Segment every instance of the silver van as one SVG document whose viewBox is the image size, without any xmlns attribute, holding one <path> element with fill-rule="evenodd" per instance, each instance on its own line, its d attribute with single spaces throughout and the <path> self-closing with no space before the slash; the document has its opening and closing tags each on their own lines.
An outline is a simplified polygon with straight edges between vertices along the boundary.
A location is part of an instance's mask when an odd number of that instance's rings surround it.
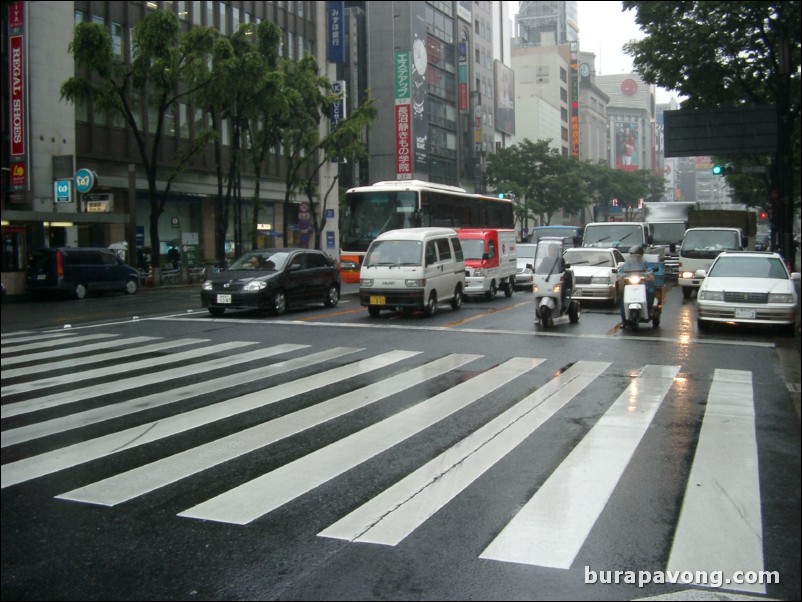
<svg viewBox="0 0 802 602">
<path fill-rule="evenodd" d="M 38 249 L 32 253 L 26 275 L 25 288 L 26 292 L 39 296 L 47 294 L 60 294 L 82 299 L 89 294 L 101 294 L 107 292 L 123 292 L 131 295 L 139 291 L 140 277 L 138 270 L 122 261 L 114 251 L 106 248 L 88 248 L 60 247 Z"/>
<path fill-rule="evenodd" d="M 377 317 L 382 309 L 393 309 L 400 308 L 403 312 L 421 308 L 428 317 L 435 314 L 438 303 L 449 301 L 453 309 L 458 310 L 462 305 L 465 288 L 465 266 L 462 246 L 455 230 L 448 228 L 409 228 L 385 232 L 376 238 L 369 247 L 361 267 L 359 295 L 361 305 L 367 307 L 370 316 Z"/>
</svg>

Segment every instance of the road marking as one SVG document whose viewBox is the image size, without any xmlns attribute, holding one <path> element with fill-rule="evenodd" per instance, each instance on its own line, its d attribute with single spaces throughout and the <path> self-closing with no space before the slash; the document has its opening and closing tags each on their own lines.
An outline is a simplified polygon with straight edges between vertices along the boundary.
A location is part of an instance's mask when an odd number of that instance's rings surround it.
<svg viewBox="0 0 802 602">
<path fill-rule="evenodd" d="M 720 571 L 725 576 L 731 576 L 740 571 L 764 571 L 763 543 L 757 446 L 751 372 L 716 369 L 711 387 L 667 567 L 668 571 Z M 725 588 L 766 594 L 765 584 L 727 584 Z"/>
<path fill-rule="evenodd" d="M 321 532 L 318 536 L 395 546 L 504 457 L 599 376 L 609 367 L 610 363 L 581 361 L 576 364 L 458 443 L 370 501 Z"/>
<path fill-rule="evenodd" d="M 615 487 L 673 382 L 680 367 L 647 365 L 635 381 L 631 383 L 523 508 L 481 554 L 480 558 L 565 569 L 569 568 L 608 501 Z"/>
<path fill-rule="evenodd" d="M 2 356 L 18 353 L 22 351 L 28 351 L 45 348 L 51 350 L 51 355 L 54 347 L 65 345 L 71 345 L 80 342 L 120 336 L 115 334 L 100 334 L 77 336 L 72 333 L 65 333 L 57 335 L 57 340 L 48 340 L 52 337 L 36 337 L 37 342 L 24 345 L 19 345 L 8 347 L 8 342 L 2 341 L 6 347 L 0 353 Z"/>
<path fill-rule="evenodd" d="M 318 404 L 208 443 L 58 496 L 60 498 L 112 506 L 139 496 L 278 441 L 373 403 L 443 374 L 481 357 L 477 355 L 459 355 L 455 354 L 347 393 Z"/>
<path fill-rule="evenodd" d="M 238 524 L 247 524 L 429 427 L 533 369 L 544 360 L 526 358 L 513 358 L 500 365 L 468 380 L 415 406 L 305 456 L 180 513 L 179 516 Z"/>
<path fill-rule="evenodd" d="M 269 405 L 293 395 L 300 394 L 319 387 L 377 369 L 395 361 L 399 356 L 394 353 L 387 353 L 379 356 L 337 368 L 294 381 L 180 414 L 100 437 L 3 465 L 0 469 L 2 476 L 2 488 L 142 445 L 226 418 Z M 335 348 L 290 361 L 297 367 L 312 366 L 319 362 L 332 360 L 362 350 L 355 348 Z"/>
</svg>

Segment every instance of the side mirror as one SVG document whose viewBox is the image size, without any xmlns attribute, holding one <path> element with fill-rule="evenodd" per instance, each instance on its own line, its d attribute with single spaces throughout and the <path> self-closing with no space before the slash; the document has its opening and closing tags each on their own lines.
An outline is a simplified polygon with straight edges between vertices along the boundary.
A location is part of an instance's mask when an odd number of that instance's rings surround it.
<svg viewBox="0 0 802 602">
<path fill-rule="evenodd" d="M 705 278 L 706 276 L 706 271 L 703 269 L 699 269 L 695 271 L 694 276 L 696 278 Z"/>
<path fill-rule="evenodd" d="M 533 264 L 529 263 L 527 263 L 526 266 L 527 269 L 532 270 L 534 269 Z"/>
<path fill-rule="evenodd" d="M 669 249 L 671 253 L 675 253 L 677 248 L 676 243 L 672 243 L 669 245 Z"/>
<path fill-rule="evenodd" d="M 487 253 L 483 253 L 482 256 L 482 260 L 485 261 L 489 259 L 489 254 Z"/>
<path fill-rule="evenodd" d="M 748 247 L 748 238 L 746 237 L 742 237 L 741 240 L 741 246 L 743 249 L 747 249 Z"/>
</svg>

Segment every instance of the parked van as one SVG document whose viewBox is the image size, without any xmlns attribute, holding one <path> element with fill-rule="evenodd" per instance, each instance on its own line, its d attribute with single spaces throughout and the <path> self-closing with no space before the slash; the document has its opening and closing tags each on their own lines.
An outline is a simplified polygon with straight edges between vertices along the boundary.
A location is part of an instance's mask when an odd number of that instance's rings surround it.
<svg viewBox="0 0 802 602">
<path fill-rule="evenodd" d="M 439 302 L 449 301 L 454 310 L 461 308 L 465 286 L 465 267 L 462 246 L 455 230 L 448 228 L 433 228 L 411 228 L 387 231 L 376 238 L 368 248 L 360 270 L 359 304 L 368 308 L 369 315 L 376 318 L 382 309 L 400 308 L 404 310 L 422 309 L 428 317 L 435 314 Z"/>
<path fill-rule="evenodd" d="M 122 261 L 114 251 L 106 248 L 80 248 L 62 247 L 60 248 L 42 248 L 33 252 L 26 274 L 25 291 L 37 295 L 56 293 L 70 295 L 83 300 L 89 293 L 122 292 L 132 295 L 138 291 L 140 282 L 138 270 Z"/>
<path fill-rule="evenodd" d="M 463 248 L 466 270 L 465 295 L 484 295 L 487 300 L 493 299 L 498 289 L 504 290 L 505 296 L 510 297 L 514 291 L 517 266 L 516 237 L 515 231 L 510 229 L 480 228 L 458 228 L 457 233 Z"/>
</svg>

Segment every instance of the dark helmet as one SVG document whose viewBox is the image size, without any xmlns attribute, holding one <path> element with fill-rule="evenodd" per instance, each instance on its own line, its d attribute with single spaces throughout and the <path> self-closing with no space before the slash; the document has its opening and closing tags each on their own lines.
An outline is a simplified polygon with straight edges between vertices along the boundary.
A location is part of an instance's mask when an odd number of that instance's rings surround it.
<svg viewBox="0 0 802 602">
<path fill-rule="evenodd" d="M 632 247 L 631 247 L 629 251 L 630 256 L 631 255 L 638 255 L 642 256 L 644 254 L 643 247 L 640 245 L 636 245 Z"/>
</svg>

